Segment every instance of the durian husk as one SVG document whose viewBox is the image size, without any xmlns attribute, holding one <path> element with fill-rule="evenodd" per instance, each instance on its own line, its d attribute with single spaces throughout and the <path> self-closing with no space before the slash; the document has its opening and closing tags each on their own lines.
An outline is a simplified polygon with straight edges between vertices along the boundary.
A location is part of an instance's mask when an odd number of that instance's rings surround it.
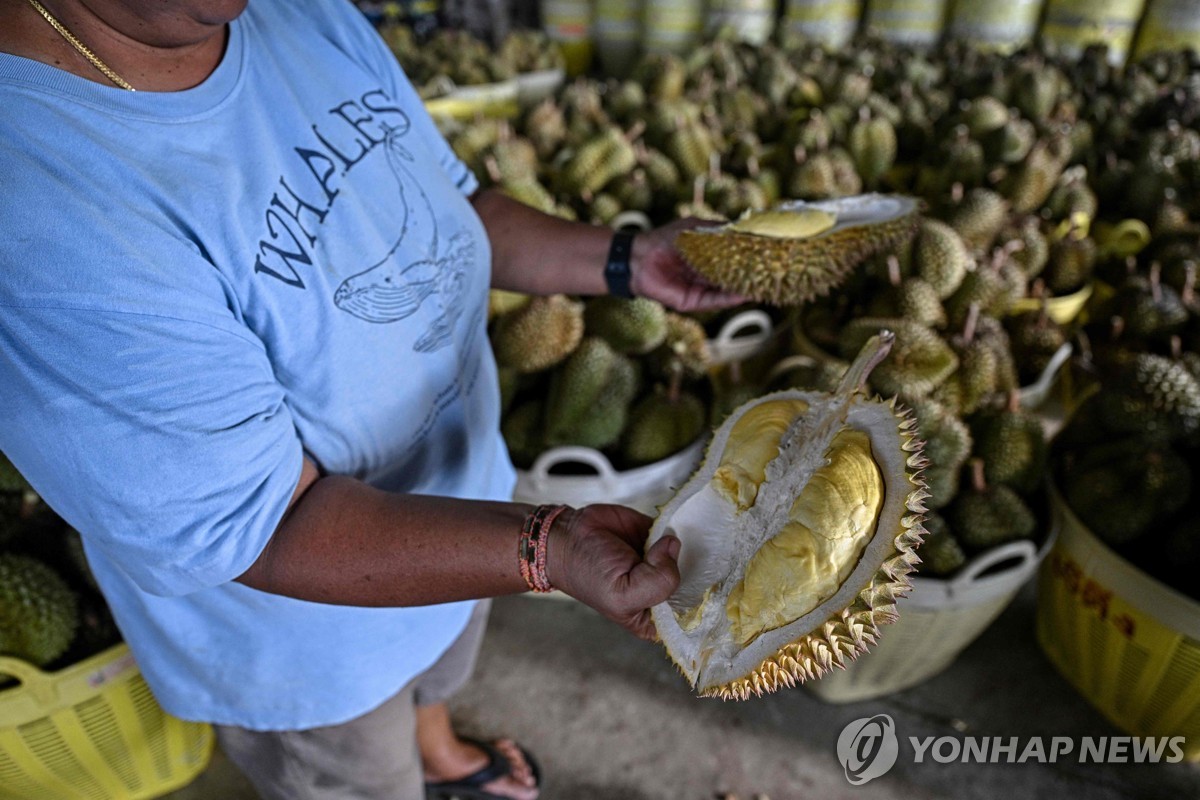
<svg viewBox="0 0 1200 800">
<path fill-rule="evenodd" d="M 918 224 L 917 203 L 911 198 L 891 195 L 865 195 L 811 203 L 789 202 L 768 211 L 822 211 L 834 214 L 838 220 L 831 229 L 817 234 L 792 237 L 763 235 L 739 230 L 751 216 L 727 225 L 697 228 L 681 232 L 675 243 L 688 262 L 710 283 L 755 301 L 783 306 L 798 305 L 828 293 L 842 283 L 858 264 L 873 255 L 897 248 L 914 235 Z"/>
<path fill-rule="evenodd" d="M 922 523 L 927 495 L 922 472 L 927 466 L 914 417 L 895 402 L 856 394 L 844 399 L 843 422 L 870 435 L 873 456 L 884 477 L 885 499 L 874 530 L 853 570 L 836 592 L 797 620 L 762 634 L 736 654 L 730 663 L 731 677 L 717 681 L 703 679 L 707 664 L 697 665 L 698 654 L 690 660 L 681 652 L 672 652 L 672 641 L 689 638 L 669 602 L 660 603 L 650 611 L 671 659 L 701 696 L 742 700 L 818 678 L 865 653 L 878 637 L 880 627 L 897 619 L 895 601 L 911 589 L 910 575 L 921 561 L 915 552 L 925 533 Z M 752 407 L 776 400 L 801 400 L 809 406 L 808 416 L 834 401 L 829 394 L 785 390 L 761 397 L 742 406 L 718 429 L 697 472 L 661 510 L 648 538 L 647 548 L 667 533 L 685 540 L 680 556 L 681 571 L 703 568 L 687 562 L 684 518 L 674 516 L 688 500 L 709 486 L 735 425 Z M 709 524 L 720 520 L 723 512 L 707 504 L 691 514 Z M 787 643 L 773 646 L 783 636 Z M 723 597 L 711 601 L 725 605 Z"/>
</svg>

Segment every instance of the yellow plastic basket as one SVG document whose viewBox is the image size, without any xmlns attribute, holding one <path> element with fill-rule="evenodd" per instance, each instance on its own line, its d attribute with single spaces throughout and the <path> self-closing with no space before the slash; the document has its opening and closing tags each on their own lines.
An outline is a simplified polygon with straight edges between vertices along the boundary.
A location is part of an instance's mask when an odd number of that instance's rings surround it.
<svg viewBox="0 0 1200 800">
<path fill-rule="evenodd" d="M 213 733 L 210 725 L 184 722 L 166 714 L 154 699 L 126 645 L 118 645 L 58 672 L 48 674 L 18 659 L 0 657 L 0 673 L 19 679 L 20 685 L 0 692 L 0 800 L 142 800 L 158 797 L 190 783 L 207 765 L 213 748 Z"/>
<path fill-rule="evenodd" d="M 1056 494 L 1052 497 L 1056 512 L 1061 518 L 1061 537 L 1040 571 L 1037 622 L 1037 636 L 1045 654 L 1063 676 L 1111 722 L 1135 736 L 1160 737 L 1185 737 L 1184 756 L 1190 761 L 1200 761 L 1200 604 L 1174 591 L 1139 570 L 1095 538 Z"/>
</svg>

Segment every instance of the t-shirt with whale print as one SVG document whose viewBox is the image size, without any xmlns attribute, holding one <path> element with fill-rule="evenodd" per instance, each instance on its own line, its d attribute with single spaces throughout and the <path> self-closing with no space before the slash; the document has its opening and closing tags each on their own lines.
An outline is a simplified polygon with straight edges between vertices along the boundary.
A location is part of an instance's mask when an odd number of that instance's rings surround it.
<svg viewBox="0 0 1200 800">
<path fill-rule="evenodd" d="M 508 500 L 515 476 L 499 433 L 498 380 L 485 329 L 491 253 L 484 229 L 467 198 L 478 184 L 441 137 L 391 53 L 354 7 L 343 0 L 305 3 L 255 0 L 228 28 L 227 48 L 215 72 L 193 89 L 171 93 L 129 92 L 16 56 L 0 54 L 0 141 L 0 219 L 0 447 L 55 510 L 81 532 L 92 569 L 148 682 L 163 706 L 178 717 L 258 729 L 293 729 L 340 723 L 376 707 L 436 660 L 467 624 L 472 602 L 389 609 L 338 607 L 271 595 L 234 582 L 256 559 L 284 513 L 306 455 L 328 474 L 351 475 L 390 491 Z"/>
</svg>

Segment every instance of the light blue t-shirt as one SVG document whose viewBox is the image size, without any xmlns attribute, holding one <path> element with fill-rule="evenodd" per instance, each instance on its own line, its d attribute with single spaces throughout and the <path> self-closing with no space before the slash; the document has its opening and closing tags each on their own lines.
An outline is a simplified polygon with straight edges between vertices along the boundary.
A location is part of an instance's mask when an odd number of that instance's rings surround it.
<svg viewBox="0 0 1200 800">
<path fill-rule="evenodd" d="M 484 228 L 467 199 L 477 183 L 441 138 L 391 54 L 350 3 L 255 0 L 229 28 L 227 49 L 214 74 L 194 89 L 175 93 L 125 92 L 21 57 L 0 56 L 0 446 L 53 508 L 82 533 L 94 571 L 151 687 L 168 711 L 185 718 L 263 729 L 295 729 L 343 722 L 375 707 L 435 661 L 464 628 L 472 602 L 398 609 L 366 609 L 309 603 L 257 591 L 232 581 L 253 563 L 283 516 L 306 454 L 326 473 L 355 476 L 387 490 L 471 498 L 509 499 L 514 474 L 500 435 L 497 378 L 485 330 L 491 252 Z"/>
</svg>

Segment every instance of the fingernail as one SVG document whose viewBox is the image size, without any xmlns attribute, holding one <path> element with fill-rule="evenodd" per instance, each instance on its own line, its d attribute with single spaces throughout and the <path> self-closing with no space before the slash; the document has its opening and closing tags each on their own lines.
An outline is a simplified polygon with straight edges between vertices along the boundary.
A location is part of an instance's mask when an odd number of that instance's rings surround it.
<svg viewBox="0 0 1200 800">
<path fill-rule="evenodd" d="M 681 542 L 677 537 L 671 536 L 667 536 L 667 548 L 667 552 L 673 559 L 678 557 L 681 547 Z"/>
</svg>

